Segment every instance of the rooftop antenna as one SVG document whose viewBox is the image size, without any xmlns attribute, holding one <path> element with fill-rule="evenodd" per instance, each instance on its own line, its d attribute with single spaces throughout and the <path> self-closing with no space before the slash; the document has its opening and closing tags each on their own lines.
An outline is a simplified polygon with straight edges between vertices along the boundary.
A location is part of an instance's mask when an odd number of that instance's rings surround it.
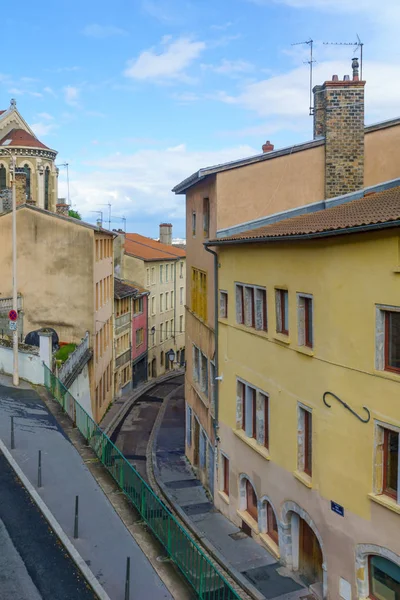
<svg viewBox="0 0 400 600">
<path fill-rule="evenodd" d="M 100 215 L 100 220 L 98 217 L 97 222 L 97 226 L 102 228 L 103 226 L 103 212 L 101 211 L 93 210 L 89 212 L 93 212 L 96 213 Z"/>
<path fill-rule="evenodd" d="M 111 203 L 105 203 L 103 204 L 99 204 L 102 206 L 108 206 L 108 229 L 111 230 Z"/>
<path fill-rule="evenodd" d="M 310 78 L 309 101 L 309 116 L 313 115 L 314 111 L 314 108 L 312 104 L 312 99 L 313 77 L 313 65 L 316 61 L 313 58 L 313 40 L 310 38 L 309 40 L 295 43 L 292 43 L 291 46 L 300 45 L 308 45 L 310 49 L 310 56 L 309 60 L 304 62 L 304 64 L 309 64 Z"/>
<path fill-rule="evenodd" d="M 66 168 L 67 178 L 67 190 L 68 202 L 69 206 L 71 206 L 70 197 L 69 178 L 69 164 L 67 163 L 63 163 L 56 166 L 60 167 L 64 167 Z"/>
<path fill-rule="evenodd" d="M 353 46 L 354 48 L 354 54 L 359 48 L 360 50 L 360 79 L 362 82 L 363 78 L 363 48 L 364 44 L 361 40 L 358 34 L 356 34 L 357 40 L 358 41 L 352 42 L 323 42 L 324 45 L 348 46 Z"/>
<path fill-rule="evenodd" d="M 126 219 L 125 217 L 113 216 L 112 214 L 113 219 L 119 219 L 123 221 L 124 227 L 124 233 L 126 233 Z M 113 222 L 112 220 L 111 222 Z"/>
</svg>

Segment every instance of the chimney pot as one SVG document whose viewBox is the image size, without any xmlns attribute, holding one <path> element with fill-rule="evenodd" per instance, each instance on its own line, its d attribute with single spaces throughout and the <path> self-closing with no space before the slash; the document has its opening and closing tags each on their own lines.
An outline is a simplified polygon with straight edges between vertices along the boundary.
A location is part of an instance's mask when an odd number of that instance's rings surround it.
<svg viewBox="0 0 400 600">
<path fill-rule="evenodd" d="M 337 82 L 339 79 L 337 74 L 334 74 L 332 77 L 332 81 L 333 81 Z"/>
<path fill-rule="evenodd" d="M 343 81 L 350 81 L 350 76 L 348 75 L 344 75 Z"/>
<path fill-rule="evenodd" d="M 274 150 L 274 146 L 268 139 L 265 144 L 262 147 L 263 154 L 264 153 L 270 152 Z"/>
<path fill-rule="evenodd" d="M 172 224 L 170 223 L 161 223 L 159 229 L 160 233 L 159 236 L 160 240 L 159 238 L 160 243 L 162 243 L 168 245 L 172 245 Z"/>
<path fill-rule="evenodd" d="M 56 213 L 63 216 L 68 216 L 69 214 L 69 206 L 65 201 L 65 199 L 60 198 L 59 200 L 58 198 L 58 202 L 56 205 Z"/>
<path fill-rule="evenodd" d="M 353 81 L 359 81 L 359 64 L 358 57 L 357 59 L 356 57 L 352 59 Z"/>
</svg>

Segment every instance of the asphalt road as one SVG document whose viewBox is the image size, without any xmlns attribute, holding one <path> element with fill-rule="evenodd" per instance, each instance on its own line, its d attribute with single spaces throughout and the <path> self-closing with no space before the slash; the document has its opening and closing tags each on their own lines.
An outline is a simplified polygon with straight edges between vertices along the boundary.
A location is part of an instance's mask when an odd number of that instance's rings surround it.
<svg viewBox="0 0 400 600">
<path fill-rule="evenodd" d="M 0 600 L 94 600 L 96 597 L 90 589 L 59 541 L 17 477 L 2 453 L 0 451 Z"/>
</svg>

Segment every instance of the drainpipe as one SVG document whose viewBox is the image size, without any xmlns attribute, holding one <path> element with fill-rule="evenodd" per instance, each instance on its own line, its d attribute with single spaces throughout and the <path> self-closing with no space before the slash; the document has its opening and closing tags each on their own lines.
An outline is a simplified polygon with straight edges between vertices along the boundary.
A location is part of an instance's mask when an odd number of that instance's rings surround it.
<svg viewBox="0 0 400 600">
<path fill-rule="evenodd" d="M 219 291 L 218 282 L 218 269 L 219 265 L 218 260 L 218 255 L 216 251 L 210 249 L 207 244 L 204 244 L 205 250 L 214 256 L 214 324 L 215 346 L 215 353 L 214 357 L 215 369 L 215 413 L 213 422 L 216 444 L 218 444 L 219 440 L 218 432 L 219 426 L 218 422 L 219 406 L 219 387 L 218 383 L 219 371 L 218 344 L 218 318 L 219 310 L 218 295 Z"/>
</svg>

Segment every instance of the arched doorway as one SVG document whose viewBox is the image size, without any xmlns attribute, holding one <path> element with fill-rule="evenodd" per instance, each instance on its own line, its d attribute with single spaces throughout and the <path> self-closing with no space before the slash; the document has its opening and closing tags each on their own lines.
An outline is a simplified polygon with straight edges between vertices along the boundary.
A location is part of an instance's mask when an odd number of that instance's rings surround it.
<svg viewBox="0 0 400 600">
<path fill-rule="evenodd" d="M 265 534 L 277 545 L 279 545 L 279 540 L 278 525 L 276 515 L 272 505 L 268 498 L 264 498 L 261 500 L 260 523 L 260 532 Z"/>
<path fill-rule="evenodd" d="M 323 559 L 322 552 L 317 538 L 314 532 L 304 519 L 299 518 L 299 574 L 305 584 L 309 586 L 315 584 L 322 583 L 323 579 L 323 568 L 322 570 Z"/>
</svg>

